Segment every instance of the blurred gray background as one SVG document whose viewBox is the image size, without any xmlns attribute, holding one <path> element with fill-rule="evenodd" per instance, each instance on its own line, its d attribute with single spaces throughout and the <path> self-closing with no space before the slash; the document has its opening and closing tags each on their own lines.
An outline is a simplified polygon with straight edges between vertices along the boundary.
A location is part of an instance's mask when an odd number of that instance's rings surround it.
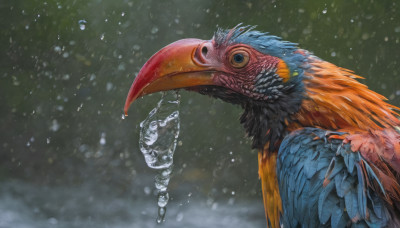
<svg viewBox="0 0 400 228">
<path fill-rule="evenodd" d="M 182 92 L 180 142 L 175 153 L 174 172 L 169 188 L 171 200 L 167 207 L 166 222 L 160 225 L 155 224 L 157 210 L 153 179 L 155 172 L 148 168 L 138 147 L 139 125 L 160 98 L 160 94 L 153 94 L 137 101 L 130 110 L 128 119 L 121 119 L 126 95 L 135 76 L 147 59 L 160 48 L 176 40 L 189 37 L 210 39 L 217 27 L 230 28 L 240 23 L 258 25 L 257 29 L 279 36 L 315 53 L 319 57 L 352 70 L 366 78 L 363 82 L 376 91 L 386 96 L 392 104 L 400 106 L 400 3 L 393 1 L 349 1 L 293 0 L 241 1 L 237 0 L 207 1 L 176 0 L 172 1 L 98 0 L 79 1 L 33 0 L 0 0 L 0 227 L 256 227 L 266 226 L 257 171 L 257 152 L 252 151 L 238 120 L 241 113 L 240 108 L 194 93 Z"/>
</svg>

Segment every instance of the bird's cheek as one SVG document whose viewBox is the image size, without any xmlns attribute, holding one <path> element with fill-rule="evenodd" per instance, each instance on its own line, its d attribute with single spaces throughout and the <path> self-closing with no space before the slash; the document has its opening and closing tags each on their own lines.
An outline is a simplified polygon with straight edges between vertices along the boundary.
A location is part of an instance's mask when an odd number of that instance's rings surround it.
<svg viewBox="0 0 400 228">
<path fill-rule="evenodd" d="M 213 79 L 215 84 L 215 85 L 220 86 L 225 88 L 230 89 L 236 92 L 241 93 L 240 83 L 239 83 L 237 79 L 229 75 L 221 74 L 216 74 Z"/>
</svg>

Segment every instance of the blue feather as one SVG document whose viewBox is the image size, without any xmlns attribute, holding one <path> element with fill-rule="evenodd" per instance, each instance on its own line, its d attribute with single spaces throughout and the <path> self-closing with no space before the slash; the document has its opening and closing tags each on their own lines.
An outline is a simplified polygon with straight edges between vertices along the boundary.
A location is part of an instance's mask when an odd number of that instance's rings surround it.
<svg viewBox="0 0 400 228">
<path fill-rule="evenodd" d="M 290 148 L 290 153 L 294 154 L 294 153 L 298 152 L 299 149 L 301 144 L 299 143 L 295 143 L 297 144 L 293 144 Z"/>
<path fill-rule="evenodd" d="M 357 194 L 352 190 L 347 193 L 344 198 L 345 198 L 345 203 L 347 212 L 350 218 L 354 221 L 358 221 L 360 217 L 358 210 Z"/>
<path fill-rule="evenodd" d="M 334 186 L 333 182 L 331 182 L 323 189 L 319 196 L 318 205 L 318 213 L 320 221 L 322 224 L 326 224 L 329 219 L 331 215 L 329 210 L 331 205 L 326 206 L 328 207 L 324 207 L 324 204 L 327 203 L 326 199 L 331 192 L 334 188 Z"/>
<path fill-rule="evenodd" d="M 363 173 L 359 164 L 357 164 L 357 172 L 358 182 L 357 187 L 358 205 L 358 209 L 362 218 L 367 218 L 367 204 L 366 189 L 366 184 L 365 182 Z"/>
<path fill-rule="evenodd" d="M 338 206 L 337 206 L 332 210 L 331 223 L 331 227 L 334 228 L 340 228 L 345 226 L 345 222 L 343 218 L 343 210 Z"/>
<path fill-rule="evenodd" d="M 348 226 L 355 227 L 385 227 L 390 219 L 390 215 L 383 200 L 378 194 L 367 187 L 366 179 L 375 180 L 381 186 L 380 182 L 370 166 L 366 163 L 358 152 L 352 152 L 348 144 L 342 145 L 342 141 L 334 139 L 329 142 L 324 139 L 327 132 L 321 129 L 311 128 L 306 128 L 293 132 L 284 139 L 278 153 L 277 171 L 279 188 L 283 190 L 281 194 L 283 213 L 282 226 L 287 227 L 332 227 L 336 228 Z M 331 180 L 325 188 L 322 183 L 327 176 Z M 361 161 L 365 166 L 365 174 L 361 166 Z M 318 140 L 314 138 L 320 136 Z M 339 135 L 344 133 L 336 133 Z"/>
</svg>

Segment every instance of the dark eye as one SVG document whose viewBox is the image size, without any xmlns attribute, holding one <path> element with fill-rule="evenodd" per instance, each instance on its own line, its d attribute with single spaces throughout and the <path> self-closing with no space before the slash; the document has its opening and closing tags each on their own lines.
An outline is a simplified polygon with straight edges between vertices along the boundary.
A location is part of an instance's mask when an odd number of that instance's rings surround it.
<svg viewBox="0 0 400 228">
<path fill-rule="evenodd" d="M 243 54 L 239 53 L 237 55 L 236 53 L 233 57 L 234 61 L 238 63 L 242 63 L 244 59 L 244 58 Z"/>
<path fill-rule="evenodd" d="M 248 52 L 247 52 L 242 49 L 237 49 L 231 52 L 229 57 L 229 61 L 232 66 L 236 68 L 242 68 L 246 66 L 249 61 L 249 56 Z"/>
</svg>

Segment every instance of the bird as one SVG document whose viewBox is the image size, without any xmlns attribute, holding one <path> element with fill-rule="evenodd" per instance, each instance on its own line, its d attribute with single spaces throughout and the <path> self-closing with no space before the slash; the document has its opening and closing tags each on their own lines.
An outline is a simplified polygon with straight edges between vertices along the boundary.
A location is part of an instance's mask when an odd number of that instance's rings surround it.
<svg viewBox="0 0 400 228">
<path fill-rule="evenodd" d="M 183 89 L 210 96 L 235 105 L 239 105 L 243 110 L 240 121 L 252 143 L 252 149 L 258 150 L 258 168 L 267 227 L 400 227 L 400 131 L 399 108 L 388 103 L 385 97 L 371 90 L 359 81 L 362 77 L 349 70 L 323 60 L 309 51 L 300 48 L 296 44 L 265 32 L 257 31 L 255 26 L 250 26 L 240 24 L 230 29 L 218 28 L 210 40 L 204 40 L 191 38 L 179 40 L 168 45 L 156 53 L 145 63 L 132 83 L 125 102 L 124 111 L 126 115 L 132 102 L 144 95 L 161 91 Z"/>
</svg>

